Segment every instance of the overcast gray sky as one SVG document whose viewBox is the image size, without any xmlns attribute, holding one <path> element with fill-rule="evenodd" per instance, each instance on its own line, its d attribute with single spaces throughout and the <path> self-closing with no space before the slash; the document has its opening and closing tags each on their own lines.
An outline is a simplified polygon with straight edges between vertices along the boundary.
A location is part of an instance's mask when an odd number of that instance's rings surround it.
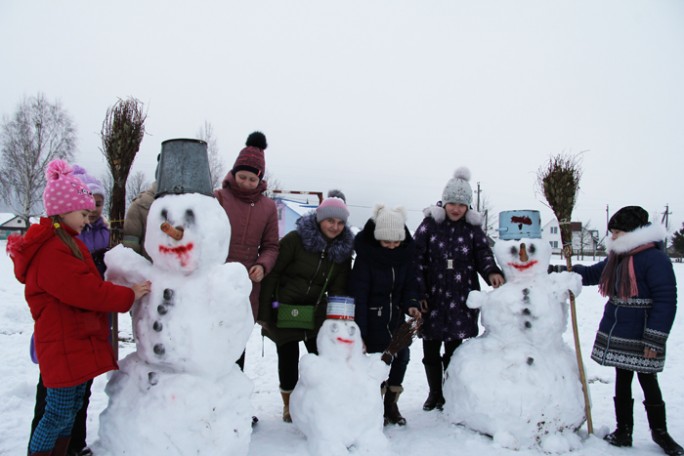
<svg viewBox="0 0 684 456">
<path fill-rule="evenodd" d="M 142 100 L 148 112 L 147 133 L 133 169 L 152 175 L 162 140 L 194 136 L 205 121 L 212 123 L 225 166 L 230 167 L 250 131 L 259 129 L 267 135 L 269 146 L 266 155 L 268 169 L 286 189 L 324 191 L 340 187 L 353 207 L 352 222 L 363 225 L 375 202 L 407 206 L 412 230 L 420 221 L 420 209 L 439 199 L 444 185 L 458 166 L 468 166 L 494 211 L 538 208 L 544 224 L 551 215 L 536 187 L 537 171 L 553 154 L 582 152 L 583 179 L 573 218 L 605 231 L 607 204 L 612 212 L 627 204 L 640 204 L 659 218 L 669 203 L 671 228 L 679 228 L 684 218 L 682 179 L 684 143 L 684 0 L 495 1 L 485 0 L 243 1 L 98 1 L 4 0 L 0 4 L 0 115 L 11 115 L 22 98 L 42 92 L 52 101 L 59 100 L 75 121 L 79 136 L 78 162 L 98 176 L 105 170 L 98 134 L 107 108 L 128 95 Z"/>
</svg>

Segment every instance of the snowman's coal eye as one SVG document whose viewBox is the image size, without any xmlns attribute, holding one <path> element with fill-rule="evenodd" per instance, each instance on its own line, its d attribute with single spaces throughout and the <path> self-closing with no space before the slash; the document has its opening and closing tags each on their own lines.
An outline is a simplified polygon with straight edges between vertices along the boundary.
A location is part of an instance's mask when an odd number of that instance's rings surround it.
<svg viewBox="0 0 684 456">
<path fill-rule="evenodd" d="M 166 209 L 162 209 L 161 214 L 161 215 L 164 220 L 168 220 L 168 211 Z"/>
<path fill-rule="evenodd" d="M 533 254 L 536 252 L 536 248 L 535 244 L 530 244 L 530 245 L 528 249 L 528 253 Z"/>
<path fill-rule="evenodd" d="M 338 332 L 339 329 L 337 323 L 333 323 L 330 328 L 330 330 L 333 334 L 334 333 Z"/>
<path fill-rule="evenodd" d="M 356 328 L 354 326 L 350 326 L 348 329 L 349 334 L 350 336 L 354 336 L 355 332 L 356 332 Z"/>
<path fill-rule="evenodd" d="M 185 211 L 185 226 L 190 226 L 194 224 L 195 220 L 195 215 L 193 210 L 189 209 Z"/>
<path fill-rule="evenodd" d="M 518 255 L 518 248 L 514 246 L 513 245 L 510 249 L 510 253 L 513 257 L 514 256 Z"/>
</svg>

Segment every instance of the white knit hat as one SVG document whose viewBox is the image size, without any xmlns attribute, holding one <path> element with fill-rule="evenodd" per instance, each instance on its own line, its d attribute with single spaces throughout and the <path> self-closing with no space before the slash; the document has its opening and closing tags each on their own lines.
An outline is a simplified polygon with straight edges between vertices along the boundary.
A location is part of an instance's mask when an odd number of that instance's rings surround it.
<svg viewBox="0 0 684 456">
<path fill-rule="evenodd" d="M 471 175 L 470 170 L 465 167 L 460 167 L 455 172 L 453 178 L 449 180 L 444 189 L 442 197 L 442 203 L 445 204 L 451 203 L 458 204 L 463 204 L 467 206 L 471 206 L 473 193 L 469 182 Z"/>
<path fill-rule="evenodd" d="M 387 208 L 382 204 L 377 204 L 373 211 L 373 218 L 375 222 L 375 227 L 374 236 L 377 241 L 403 241 L 405 237 L 406 210 L 402 207 L 397 207 L 393 209 Z"/>
</svg>

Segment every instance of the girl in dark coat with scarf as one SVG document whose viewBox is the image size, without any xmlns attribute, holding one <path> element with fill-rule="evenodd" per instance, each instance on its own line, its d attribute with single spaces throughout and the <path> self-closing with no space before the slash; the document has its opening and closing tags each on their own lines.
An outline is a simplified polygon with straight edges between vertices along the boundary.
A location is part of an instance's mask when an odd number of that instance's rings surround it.
<svg viewBox="0 0 684 456">
<path fill-rule="evenodd" d="M 608 228 L 612 234 L 607 242 L 608 258 L 592 266 L 574 265 L 572 271 L 581 274 L 584 285 L 598 285 L 600 294 L 608 298 L 592 351 L 592 359 L 602 365 L 616 367 L 616 378 L 614 404 L 618 429 L 604 438 L 611 444 L 617 446 L 632 446 L 633 416 L 633 402 L 631 386 L 635 371 L 643 390 L 645 406 L 653 440 L 664 449 L 668 455 L 683 455 L 684 451 L 667 433 L 665 406 L 656 375 L 664 369 L 667 339 L 675 318 L 677 299 L 676 281 L 671 261 L 663 250 L 663 240 L 667 235 L 665 227 L 648 223 L 648 213 L 640 206 L 627 206 L 616 212 L 609 221 Z"/>
<path fill-rule="evenodd" d="M 492 286 L 496 288 L 505 282 L 502 273 L 496 264 L 493 254 L 481 225 L 481 215 L 469 208 L 472 201 L 472 190 L 469 184 L 470 172 L 467 168 L 459 168 L 444 189 L 441 202 L 425 211 L 426 217 L 417 229 L 415 234 L 418 280 L 422 310 L 424 314 L 420 335 L 423 340 L 423 359 L 430 392 L 423 406 L 424 410 L 442 409 L 444 402 L 442 391 L 443 372 L 447 368 L 454 351 L 464 339 L 477 336 L 479 310 L 467 308 L 466 301 L 470 290 L 480 290 L 478 273 Z M 444 344 L 444 355 L 440 356 L 441 344 Z"/>
<path fill-rule="evenodd" d="M 349 213 L 343 199 L 332 197 L 323 201 L 316 211 L 304 216 L 297 221 L 297 228 L 281 239 L 279 254 L 274 268 L 262 283 L 258 319 L 264 330 L 264 335 L 276 342 L 278 357 L 278 371 L 283 404 L 283 421 L 291 422 L 289 411 L 289 397 L 298 380 L 299 352 L 299 342 L 303 340 L 309 352 L 317 353 L 316 342 L 317 333 L 326 316 L 327 299 L 325 295 L 346 295 L 353 248 L 353 235 L 346 225 Z M 314 306 L 315 326 L 314 330 L 278 327 L 278 303 Z"/>
<path fill-rule="evenodd" d="M 356 254 L 349 287 L 355 300 L 355 320 L 360 329 L 368 353 L 380 353 L 387 349 L 393 333 L 405 320 L 406 313 L 420 319 L 420 314 L 414 263 L 414 242 L 405 224 L 406 214 L 403 208 L 390 209 L 378 204 L 363 230 L 357 234 L 354 244 Z M 403 391 L 402 385 L 410 356 L 409 348 L 407 347 L 397 352 L 392 361 L 388 379 L 382 384 L 382 392 L 384 396 L 384 413 L 385 423 L 405 425 L 406 421 L 399 411 L 397 403 L 399 396 Z"/>
</svg>

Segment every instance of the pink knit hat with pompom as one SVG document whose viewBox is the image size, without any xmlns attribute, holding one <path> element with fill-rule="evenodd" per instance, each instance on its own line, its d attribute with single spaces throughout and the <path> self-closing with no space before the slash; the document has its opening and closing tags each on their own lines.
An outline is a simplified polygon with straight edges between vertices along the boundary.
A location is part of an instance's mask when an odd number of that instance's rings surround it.
<svg viewBox="0 0 684 456">
<path fill-rule="evenodd" d="M 43 193 L 43 198 L 46 214 L 50 216 L 64 214 L 74 211 L 83 210 L 95 210 L 95 203 L 91 193 L 86 184 L 73 175 L 73 169 L 68 163 L 60 159 L 56 159 L 49 163 L 45 174 L 47 181 L 45 189 Z"/>
</svg>

